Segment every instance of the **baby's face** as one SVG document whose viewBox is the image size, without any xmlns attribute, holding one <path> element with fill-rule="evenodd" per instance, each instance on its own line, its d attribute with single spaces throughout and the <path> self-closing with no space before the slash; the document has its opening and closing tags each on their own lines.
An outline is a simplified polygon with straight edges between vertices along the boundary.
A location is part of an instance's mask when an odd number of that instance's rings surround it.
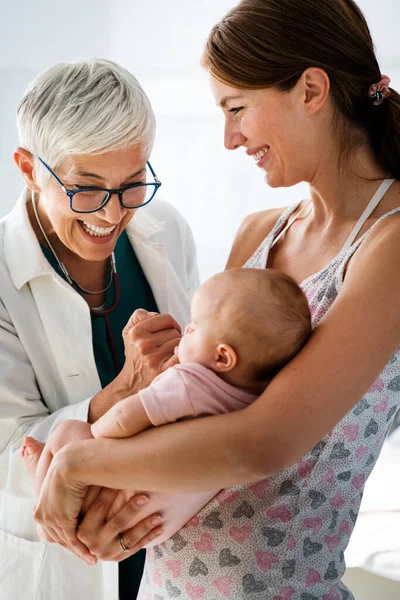
<svg viewBox="0 0 400 600">
<path fill-rule="evenodd" d="M 215 316 L 212 310 L 212 304 L 210 297 L 208 286 L 202 286 L 194 295 L 191 308 L 191 322 L 186 327 L 180 343 L 175 352 L 178 357 L 181 364 L 193 362 L 199 363 L 211 369 L 217 356 L 217 345 L 215 321 Z"/>
</svg>

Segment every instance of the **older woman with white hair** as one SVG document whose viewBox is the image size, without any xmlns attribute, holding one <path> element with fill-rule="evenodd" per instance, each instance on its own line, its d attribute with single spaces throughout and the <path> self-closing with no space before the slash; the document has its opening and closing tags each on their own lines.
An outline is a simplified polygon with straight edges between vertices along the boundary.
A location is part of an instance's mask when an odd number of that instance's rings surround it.
<svg viewBox="0 0 400 600">
<path fill-rule="evenodd" d="M 28 434 L 44 441 L 57 426 L 68 419 L 93 422 L 119 400 L 140 389 L 174 362 L 173 352 L 189 316 L 189 300 L 198 283 L 193 239 L 185 220 L 165 202 L 151 202 L 161 184 L 149 159 L 156 127 L 150 103 L 136 79 L 122 67 L 106 60 L 92 60 L 69 65 L 63 64 L 51 68 L 32 82 L 18 106 L 18 126 L 20 145 L 13 156 L 27 186 L 10 214 L 0 222 L 0 598 L 111 600 L 118 597 L 117 565 L 103 562 L 91 567 L 61 545 L 44 543 L 39 538 L 32 515 L 35 497 L 30 479 L 25 473 L 20 451 L 23 438 Z M 120 564 L 119 597 L 133 599 L 141 577 L 144 559 L 140 552 Z M 137 539 L 137 547 L 143 546 L 158 533 L 150 518 L 136 526 L 129 536 Z M 135 498 L 123 507 L 124 517 L 133 516 L 137 508 Z M 89 553 L 82 543 L 73 549 L 90 564 Z M 115 537 L 122 519 L 117 515 L 108 524 Z"/>
</svg>

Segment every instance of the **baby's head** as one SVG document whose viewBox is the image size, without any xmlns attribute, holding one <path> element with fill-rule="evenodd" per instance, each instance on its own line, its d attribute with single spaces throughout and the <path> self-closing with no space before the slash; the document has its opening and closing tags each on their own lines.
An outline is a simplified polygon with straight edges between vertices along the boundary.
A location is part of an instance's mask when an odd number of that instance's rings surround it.
<svg viewBox="0 0 400 600">
<path fill-rule="evenodd" d="M 233 385 L 249 389 L 260 388 L 301 349 L 311 333 L 311 318 L 307 299 L 302 291 L 292 278 L 278 271 L 267 269 L 250 269 L 244 268 L 227 270 L 212 277 L 203 284 L 194 295 L 191 308 L 191 321 L 188 326 L 176 352 L 181 363 L 197 362 L 212 370 Z"/>
</svg>

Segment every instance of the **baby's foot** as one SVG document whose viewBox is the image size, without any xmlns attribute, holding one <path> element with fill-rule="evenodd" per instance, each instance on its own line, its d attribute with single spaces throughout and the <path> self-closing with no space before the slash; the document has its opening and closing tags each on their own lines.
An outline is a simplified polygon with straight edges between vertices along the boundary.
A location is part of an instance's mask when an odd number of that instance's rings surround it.
<svg viewBox="0 0 400 600">
<path fill-rule="evenodd" d="M 25 437 L 23 441 L 23 445 L 21 449 L 21 452 L 26 469 L 32 480 L 34 480 L 38 463 L 42 452 L 45 445 L 31 437 Z"/>
</svg>

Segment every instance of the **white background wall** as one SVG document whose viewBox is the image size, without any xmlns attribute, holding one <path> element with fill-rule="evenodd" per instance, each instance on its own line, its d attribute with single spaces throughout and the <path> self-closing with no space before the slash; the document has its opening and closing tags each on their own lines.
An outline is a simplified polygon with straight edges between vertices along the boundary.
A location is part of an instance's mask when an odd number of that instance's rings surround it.
<svg viewBox="0 0 400 600">
<path fill-rule="evenodd" d="M 15 128 L 15 108 L 26 86 L 34 76 L 56 62 L 76 60 L 96 56 L 118 61 L 134 73 L 148 92 L 157 116 L 158 130 L 152 161 L 163 185 L 160 195 L 178 207 L 190 222 L 197 242 L 201 274 L 204 278 L 223 268 L 233 236 L 243 217 L 250 212 L 273 206 L 288 204 L 307 194 L 306 186 L 282 190 L 271 190 L 265 186 L 261 173 L 241 150 L 235 153 L 224 150 L 222 142 L 222 115 L 215 105 L 199 62 L 205 40 L 212 25 L 229 9 L 236 4 L 236 0 L 204 0 L 193 2 L 186 0 L 153 0 L 71 0 L 67 3 L 56 0 L 20 0 L 16 2 L 0 0 L 0 21 L 2 25 L 0 44 L 0 172 L 1 180 L 0 216 L 7 213 L 13 205 L 21 188 L 21 180 L 12 160 L 12 152 L 17 143 Z M 391 76 L 393 86 L 400 89 L 400 60 L 398 48 L 398 26 L 400 18 L 399 0 L 358 0 L 369 21 L 378 50 L 383 72 Z"/>
</svg>

